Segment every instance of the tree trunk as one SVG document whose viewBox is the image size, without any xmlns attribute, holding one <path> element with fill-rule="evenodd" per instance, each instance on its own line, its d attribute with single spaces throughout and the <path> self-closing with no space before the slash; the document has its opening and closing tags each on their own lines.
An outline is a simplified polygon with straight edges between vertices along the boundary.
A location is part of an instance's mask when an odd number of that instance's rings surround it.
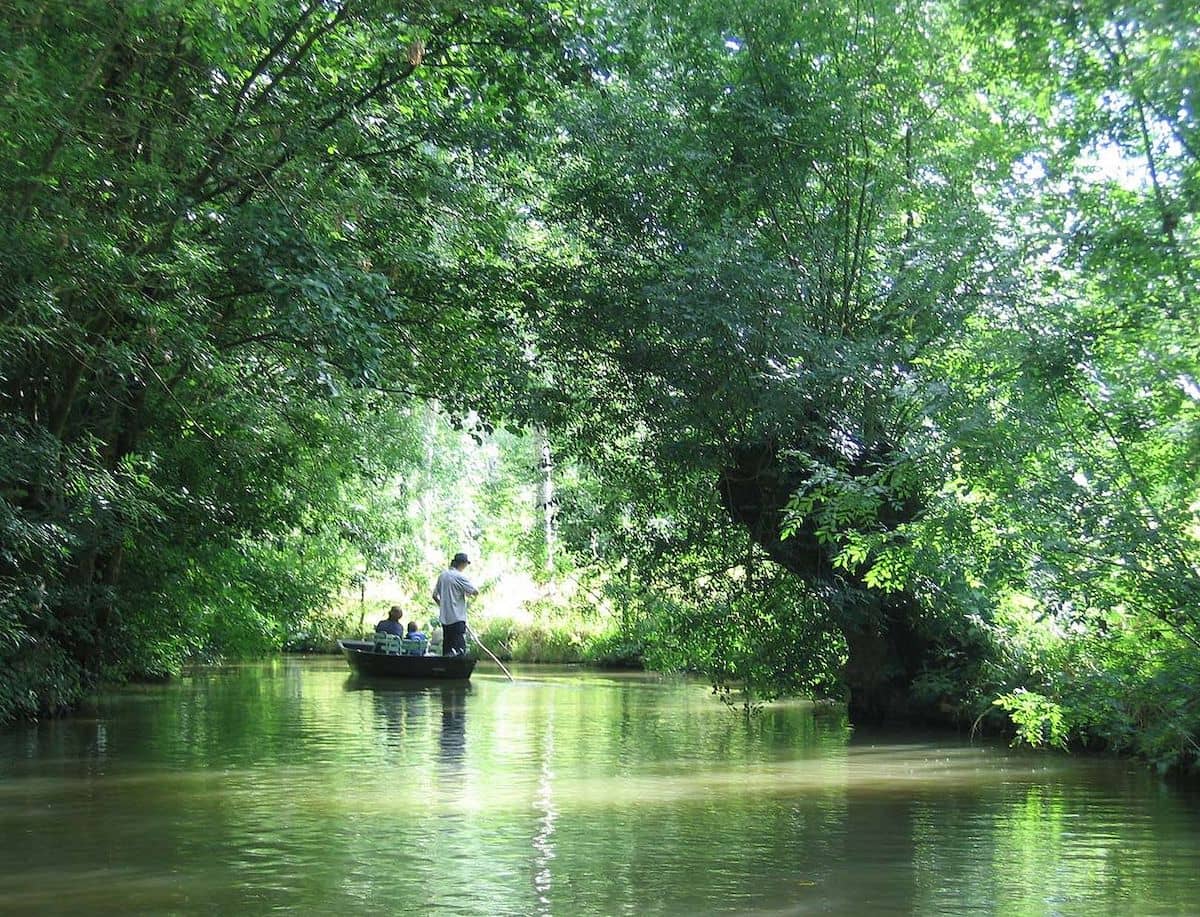
<svg viewBox="0 0 1200 917">
<path fill-rule="evenodd" d="M 845 599 L 843 612 L 832 611 L 847 642 L 849 657 L 842 674 L 852 716 L 858 722 L 878 722 L 889 719 L 946 720 L 945 712 L 927 703 L 919 703 L 912 693 L 914 682 L 924 672 L 942 667 L 942 653 L 937 641 L 925 632 L 919 601 L 908 593 L 884 593 L 868 588 L 855 575 L 832 567 L 833 555 L 811 529 L 803 527 L 786 539 L 779 538 L 787 502 L 803 481 L 802 475 L 779 459 L 783 451 L 776 443 L 743 447 L 721 474 L 718 483 L 721 499 L 732 519 L 746 528 L 756 543 L 775 561 L 817 589 L 838 591 Z M 910 502 L 878 519 L 880 526 L 891 527 L 914 517 L 920 506 Z M 870 449 L 876 462 L 889 450 L 886 444 Z"/>
</svg>

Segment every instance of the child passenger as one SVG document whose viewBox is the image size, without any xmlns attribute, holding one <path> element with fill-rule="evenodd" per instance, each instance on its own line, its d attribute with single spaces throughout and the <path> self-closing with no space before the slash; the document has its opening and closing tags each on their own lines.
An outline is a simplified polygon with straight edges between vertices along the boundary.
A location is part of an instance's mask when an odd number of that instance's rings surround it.
<svg viewBox="0 0 1200 917">
<path fill-rule="evenodd" d="M 410 620 L 407 626 L 407 632 L 405 636 L 405 641 L 419 641 L 420 645 L 419 649 L 414 648 L 409 650 L 409 655 L 425 655 L 428 643 L 428 636 L 422 632 L 418 630 L 418 623 L 414 620 Z"/>
</svg>

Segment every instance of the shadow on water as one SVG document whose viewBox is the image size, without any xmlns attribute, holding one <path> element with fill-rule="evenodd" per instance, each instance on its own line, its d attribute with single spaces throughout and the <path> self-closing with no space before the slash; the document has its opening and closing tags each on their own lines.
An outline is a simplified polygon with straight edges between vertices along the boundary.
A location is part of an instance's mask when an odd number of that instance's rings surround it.
<svg viewBox="0 0 1200 917">
<path fill-rule="evenodd" d="M 419 678 L 394 678 L 366 676 L 352 673 L 345 682 L 345 690 L 350 691 L 370 691 L 386 695 L 404 695 L 437 693 L 443 688 L 456 688 L 469 691 L 470 681 L 436 678 L 423 679 Z"/>
</svg>

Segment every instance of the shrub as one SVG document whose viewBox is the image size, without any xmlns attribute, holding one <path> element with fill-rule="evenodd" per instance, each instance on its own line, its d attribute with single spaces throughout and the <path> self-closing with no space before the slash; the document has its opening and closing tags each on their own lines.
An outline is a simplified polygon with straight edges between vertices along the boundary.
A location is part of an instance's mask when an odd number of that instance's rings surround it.
<svg viewBox="0 0 1200 917">
<path fill-rule="evenodd" d="M 619 630 L 613 630 L 598 635 L 585 646 L 583 655 L 586 662 L 603 667 L 641 669 L 645 667 L 644 655 L 646 647 L 646 641 L 642 635 L 635 633 L 625 633 Z"/>
</svg>

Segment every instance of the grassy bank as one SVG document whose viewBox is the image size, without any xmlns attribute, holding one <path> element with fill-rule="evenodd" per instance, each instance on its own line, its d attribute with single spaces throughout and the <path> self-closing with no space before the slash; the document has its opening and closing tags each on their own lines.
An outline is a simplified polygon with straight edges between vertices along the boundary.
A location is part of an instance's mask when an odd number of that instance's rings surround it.
<svg viewBox="0 0 1200 917">
<path fill-rule="evenodd" d="M 509 618 L 489 618 L 471 625 L 478 639 L 502 661 L 537 663 L 586 663 L 600 666 L 626 668 L 643 668 L 643 645 L 640 640 L 620 633 L 619 629 L 590 625 L 577 621 L 537 621 L 522 622 Z"/>
</svg>

